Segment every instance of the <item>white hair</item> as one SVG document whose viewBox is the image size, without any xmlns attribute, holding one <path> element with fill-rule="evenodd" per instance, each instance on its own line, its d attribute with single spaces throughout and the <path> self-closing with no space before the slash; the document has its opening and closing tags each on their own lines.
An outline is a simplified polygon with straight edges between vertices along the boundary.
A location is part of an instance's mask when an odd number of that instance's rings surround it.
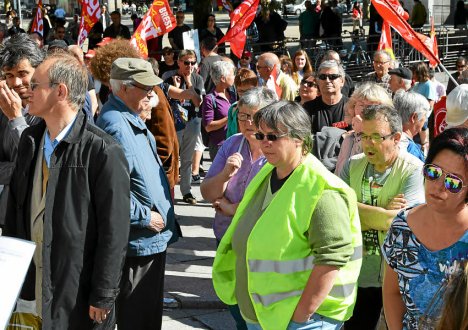
<svg viewBox="0 0 468 330">
<path fill-rule="evenodd" d="M 212 78 L 214 84 L 217 85 L 220 83 L 222 77 L 227 77 L 230 73 L 234 73 L 235 67 L 231 62 L 225 61 L 217 61 L 213 63 L 213 64 L 210 71 L 211 76 L 211 80 Z"/>
</svg>

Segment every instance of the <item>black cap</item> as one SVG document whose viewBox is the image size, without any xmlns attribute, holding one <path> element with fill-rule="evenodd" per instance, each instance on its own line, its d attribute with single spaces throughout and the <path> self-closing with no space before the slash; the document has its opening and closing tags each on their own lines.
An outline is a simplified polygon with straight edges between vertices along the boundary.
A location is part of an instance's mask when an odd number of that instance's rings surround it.
<svg viewBox="0 0 468 330">
<path fill-rule="evenodd" d="M 412 72 L 408 69 L 404 67 L 400 67 L 388 71 L 389 74 L 394 74 L 404 79 L 411 80 L 412 80 Z"/>
</svg>

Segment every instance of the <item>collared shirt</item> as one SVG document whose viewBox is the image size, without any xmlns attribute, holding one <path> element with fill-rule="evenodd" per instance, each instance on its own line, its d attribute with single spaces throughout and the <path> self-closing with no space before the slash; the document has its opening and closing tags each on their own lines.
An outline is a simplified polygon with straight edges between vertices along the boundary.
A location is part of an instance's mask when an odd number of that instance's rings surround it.
<svg viewBox="0 0 468 330">
<path fill-rule="evenodd" d="M 50 167 L 50 159 L 52 154 L 59 143 L 67 136 L 69 132 L 76 120 L 76 115 L 73 120 L 61 131 L 53 141 L 51 141 L 50 137 L 49 132 L 50 131 L 46 130 L 44 144 L 44 158 L 48 167 Z"/>
<path fill-rule="evenodd" d="M 363 80 L 365 81 L 374 82 L 375 82 L 382 87 L 386 89 L 390 96 L 392 93 L 389 83 L 390 79 L 390 75 L 388 73 L 384 75 L 381 79 L 378 78 L 375 71 L 366 75 Z"/>
</svg>

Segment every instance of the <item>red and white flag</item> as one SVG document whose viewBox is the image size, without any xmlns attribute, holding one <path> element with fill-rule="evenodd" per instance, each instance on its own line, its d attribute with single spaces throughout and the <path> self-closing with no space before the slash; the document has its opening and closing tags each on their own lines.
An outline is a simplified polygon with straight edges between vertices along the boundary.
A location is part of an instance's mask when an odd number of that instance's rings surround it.
<svg viewBox="0 0 468 330">
<path fill-rule="evenodd" d="M 246 41 L 246 30 L 252 23 L 255 17 L 256 13 L 260 0 L 244 0 L 230 15 L 230 28 L 222 39 L 218 41 L 218 45 L 225 42 L 229 42 L 230 44 L 231 52 L 239 58 L 241 58 L 245 45 Z"/>
<path fill-rule="evenodd" d="M 143 18 L 139 26 L 131 38 L 131 43 L 140 53 L 145 59 L 148 55 L 147 40 L 149 40 L 168 33 L 176 27 L 176 19 L 172 12 L 167 0 L 155 0 L 152 5 Z"/>
<path fill-rule="evenodd" d="M 31 32 L 35 32 L 43 36 L 44 29 L 43 20 L 43 7 L 42 0 L 39 0 L 37 9 L 36 14 L 33 21 L 31 29 Z"/>
<path fill-rule="evenodd" d="M 381 37 L 378 46 L 378 50 L 384 50 L 390 55 L 392 59 L 396 59 L 393 52 L 392 43 L 391 28 L 388 22 L 384 21 L 382 26 Z"/>
<path fill-rule="evenodd" d="M 99 0 L 81 0 L 81 4 L 82 8 L 81 15 L 80 26 L 78 38 L 78 46 L 82 45 L 88 36 L 88 34 L 93 26 L 99 19 L 101 15 L 101 12 Z"/>
<path fill-rule="evenodd" d="M 406 20 L 407 14 L 403 9 L 397 0 L 371 0 L 374 6 L 384 21 L 386 21 L 412 46 L 426 57 L 429 61 L 431 65 L 436 65 L 440 63 L 439 59 L 435 55 L 433 51 L 433 46 L 430 38 L 422 34 L 415 32 Z"/>
</svg>

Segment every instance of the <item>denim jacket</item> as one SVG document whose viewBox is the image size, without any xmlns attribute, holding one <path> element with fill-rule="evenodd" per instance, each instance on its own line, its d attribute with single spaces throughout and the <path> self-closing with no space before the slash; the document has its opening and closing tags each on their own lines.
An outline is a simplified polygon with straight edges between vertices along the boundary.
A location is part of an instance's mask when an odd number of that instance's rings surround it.
<svg viewBox="0 0 468 330">
<path fill-rule="evenodd" d="M 174 209 L 171 198 L 169 184 L 160 159 L 156 152 L 156 142 L 154 138 L 138 115 L 126 106 L 121 99 L 114 95 L 110 95 L 97 120 L 97 125 L 113 137 L 123 148 L 128 162 L 130 171 L 131 199 L 129 244 L 127 252 L 127 256 L 146 256 L 165 251 L 168 243 L 172 236 L 177 234 L 175 227 Z M 148 229 L 151 218 L 150 210 L 158 212 L 164 220 L 165 224 L 164 230 L 158 233 Z M 173 242 L 178 238 L 174 237 L 170 241 Z"/>
</svg>

